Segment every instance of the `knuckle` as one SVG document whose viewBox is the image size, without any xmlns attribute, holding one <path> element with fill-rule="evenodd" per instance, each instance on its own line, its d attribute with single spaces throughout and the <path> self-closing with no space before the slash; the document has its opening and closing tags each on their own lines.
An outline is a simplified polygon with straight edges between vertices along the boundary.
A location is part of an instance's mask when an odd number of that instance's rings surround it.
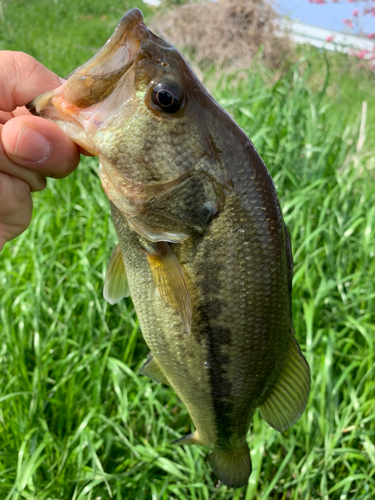
<svg viewBox="0 0 375 500">
<path fill-rule="evenodd" d="M 28 184 L 20 179 L 16 178 L 4 173 L 0 173 L 0 214 L 8 213 L 7 214 L 17 211 L 25 202 L 30 196 L 30 188 Z"/>
<path fill-rule="evenodd" d="M 33 183 L 30 186 L 32 192 L 41 191 L 45 189 L 47 184 L 47 181 L 44 175 L 38 173 L 35 177 L 35 179 Z"/>
</svg>

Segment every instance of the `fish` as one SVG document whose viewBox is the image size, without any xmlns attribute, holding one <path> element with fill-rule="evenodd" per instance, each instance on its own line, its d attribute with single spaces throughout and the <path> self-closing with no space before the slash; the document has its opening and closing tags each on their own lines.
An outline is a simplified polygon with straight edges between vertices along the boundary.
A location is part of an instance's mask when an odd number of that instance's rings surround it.
<svg viewBox="0 0 375 500">
<path fill-rule="evenodd" d="M 310 390 L 310 371 L 293 331 L 291 298 L 293 262 L 290 240 L 272 178 L 250 139 L 209 94 L 177 49 L 147 29 L 140 10 L 133 8 L 126 13 L 105 45 L 88 61 L 71 73 L 59 88 L 36 97 L 28 106 L 29 111 L 57 123 L 78 145 L 100 158 L 99 175 L 103 189 L 110 201 L 112 217 L 119 243 L 114 250 L 105 276 L 104 297 L 113 305 L 131 294 L 144 339 L 151 351 L 140 373 L 173 388 L 190 414 L 195 431 L 177 440 L 177 444 L 202 445 L 210 448 L 208 462 L 221 483 L 234 488 L 246 485 L 251 473 L 251 460 L 247 437 L 254 412 L 259 408 L 262 418 L 276 430 L 283 432 L 300 418 L 306 406 Z"/>
</svg>

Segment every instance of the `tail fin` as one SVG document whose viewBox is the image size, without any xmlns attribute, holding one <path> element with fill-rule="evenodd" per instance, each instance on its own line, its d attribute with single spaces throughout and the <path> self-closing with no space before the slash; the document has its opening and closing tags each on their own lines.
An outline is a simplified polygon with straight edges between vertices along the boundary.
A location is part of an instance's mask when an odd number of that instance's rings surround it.
<svg viewBox="0 0 375 500">
<path fill-rule="evenodd" d="M 208 460 L 214 472 L 219 478 L 221 482 L 229 487 L 237 488 L 247 484 L 252 469 L 251 464 L 250 453 L 248 445 L 246 444 L 241 448 L 233 450 L 214 449 L 208 457 Z"/>
</svg>

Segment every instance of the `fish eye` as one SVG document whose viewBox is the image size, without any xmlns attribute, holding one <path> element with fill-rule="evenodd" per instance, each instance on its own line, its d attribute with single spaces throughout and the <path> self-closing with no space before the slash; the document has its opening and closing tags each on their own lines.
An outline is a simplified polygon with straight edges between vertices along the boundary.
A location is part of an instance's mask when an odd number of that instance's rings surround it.
<svg viewBox="0 0 375 500">
<path fill-rule="evenodd" d="M 181 87 L 177 83 L 170 81 L 161 81 L 155 85 L 152 91 L 152 101 L 158 108 L 163 110 L 169 113 L 173 113 L 177 112 L 180 108 L 182 104 L 184 95 Z"/>
</svg>

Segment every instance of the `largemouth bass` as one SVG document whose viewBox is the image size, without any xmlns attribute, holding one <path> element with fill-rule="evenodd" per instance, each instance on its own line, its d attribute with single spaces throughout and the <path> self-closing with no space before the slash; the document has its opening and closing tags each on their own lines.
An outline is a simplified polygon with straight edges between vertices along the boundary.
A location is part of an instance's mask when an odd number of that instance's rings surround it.
<svg viewBox="0 0 375 500">
<path fill-rule="evenodd" d="M 178 443 L 208 445 L 211 449 L 208 462 L 223 484 L 234 487 L 245 485 L 252 470 L 247 435 L 254 411 L 258 408 L 268 424 L 282 432 L 295 422 L 304 411 L 310 390 L 310 372 L 294 336 L 291 306 L 292 254 L 288 235 L 273 182 L 262 160 L 246 135 L 208 93 L 177 50 L 148 30 L 138 9 L 132 9 L 122 19 L 110 39 L 93 58 L 73 72 L 62 86 L 38 97 L 29 106 L 30 111 L 56 122 L 75 142 L 100 158 L 100 181 L 111 203 L 112 215 L 119 241 L 110 260 L 105 281 L 104 297 L 114 304 L 130 293 L 138 316 L 142 332 L 151 353 L 141 372 L 157 381 L 169 384 L 187 407 L 196 429 L 192 434 L 181 438 Z"/>
</svg>

